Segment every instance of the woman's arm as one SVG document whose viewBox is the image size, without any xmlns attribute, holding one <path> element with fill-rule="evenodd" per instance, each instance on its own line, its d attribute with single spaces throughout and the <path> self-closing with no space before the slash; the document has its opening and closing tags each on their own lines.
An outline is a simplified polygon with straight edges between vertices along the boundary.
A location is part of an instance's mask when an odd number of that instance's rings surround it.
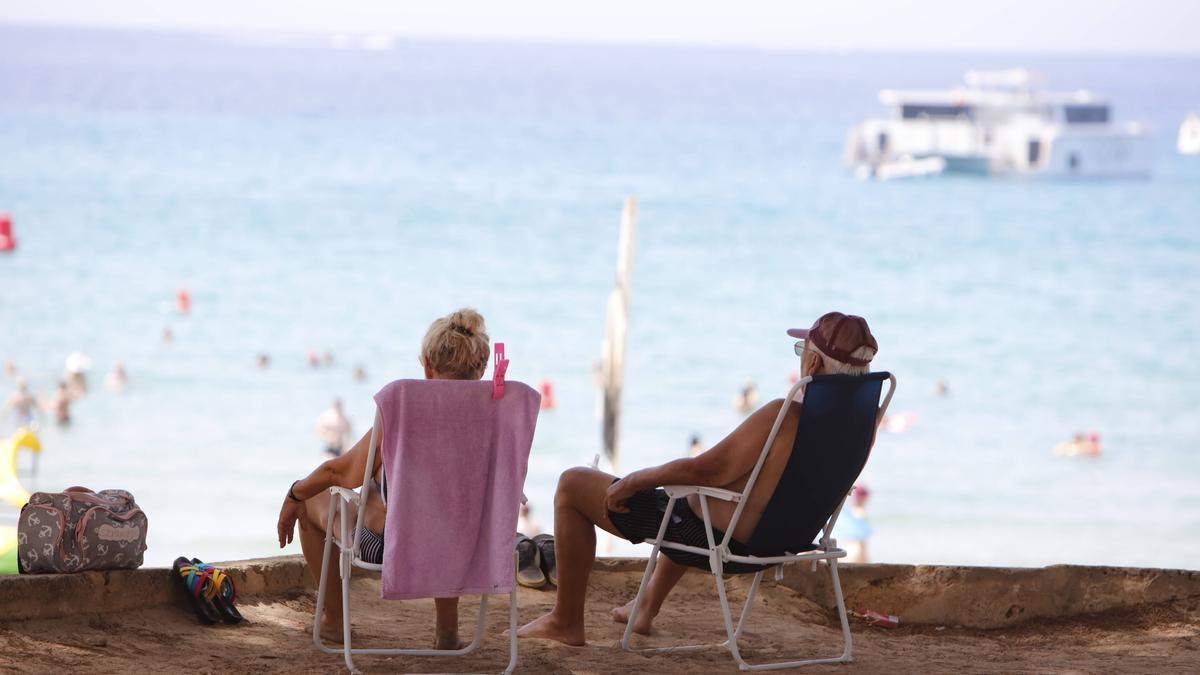
<svg viewBox="0 0 1200 675">
<path fill-rule="evenodd" d="M 303 501 L 335 486 L 353 489 L 361 486 L 368 454 L 371 431 L 369 428 L 365 435 L 347 452 L 335 458 L 325 461 L 306 477 L 295 482 L 292 487 L 293 495 Z M 372 473 L 376 471 L 381 463 L 381 456 L 377 452 Z"/>
<path fill-rule="evenodd" d="M 281 508 L 277 529 L 281 548 L 293 540 L 295 522 L 305 514 L 305 501 L 310 498 L 335 486 L 353 489 L 361 486 L 369 449 L 371 429 L 368 429 L 362 438 L 346 453 L 338 457 L 325 461 L 306 477 L 296 481 L 291 485 Z M 377 452 L 372 470 L 372 474 L 378 471 L 382 461 L 381 454 Z"/>
</svg>

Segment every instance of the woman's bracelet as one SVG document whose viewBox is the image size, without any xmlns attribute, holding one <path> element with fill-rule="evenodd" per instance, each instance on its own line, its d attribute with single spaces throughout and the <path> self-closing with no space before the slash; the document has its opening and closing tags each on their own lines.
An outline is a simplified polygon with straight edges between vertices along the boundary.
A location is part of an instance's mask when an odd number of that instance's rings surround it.
<svg viewBox="0 0 1200 675">
<path fill-rule="evenodd" d="M 289 488 L 287 495 L 288 498 L 294 501 L 300 502 L 304 500 L 302 500 L 294 494 L 294 487 L 300 480 L 296 480 Z"/>
</svg>

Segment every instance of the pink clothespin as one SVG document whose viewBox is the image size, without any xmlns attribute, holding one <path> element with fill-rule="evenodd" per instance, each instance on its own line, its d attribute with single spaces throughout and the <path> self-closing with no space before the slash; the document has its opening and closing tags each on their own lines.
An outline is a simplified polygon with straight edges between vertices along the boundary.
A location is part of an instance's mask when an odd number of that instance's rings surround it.
<svg viewBox="0 0 1200 675">
<path fill-rule="evenodd" d="M 498 341 L 495 345 L 493 387 L 493 400 L 497 400 L 502 398 L 504 393 L 504 379 L 509 361 L 505 356 L 504 343 Z"/>
</svg>

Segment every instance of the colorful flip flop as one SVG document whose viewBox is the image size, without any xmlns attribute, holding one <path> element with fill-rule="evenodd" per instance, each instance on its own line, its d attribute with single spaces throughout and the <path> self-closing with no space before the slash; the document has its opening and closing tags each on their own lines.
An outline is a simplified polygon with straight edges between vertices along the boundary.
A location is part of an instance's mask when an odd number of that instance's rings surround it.
<svg viewBox="0 0 1200 675">
<path fill-rule="evenodd" d="M 172 572 L 189 599 L 199 621 L 204 624 L 209 625 L 216 623 L 222 619 L 216 607 L 209 599 L 214 587 L 212 583 L 211 574 L 200 569 L 185 557 L 181 556 L 174 561 Z"/>
<path fill-rule="evenodd" d="M 541 561 L 540 567 L 543 572 L 550 583 L 556 586 L 558 585 L 554 539 L 553 535 L 549 534 L 541 534 L 533 536 L 532 540 L 539 550 Z"/>
<path fill-rule="evenodd" d="M 519 585 L 529 588 L 540 588 L 546 585 L 547 579 L 541 568 L 541 557 L 538 547 L 533 540 L 522 534 L 517 533 L 516 544 L 516 549 L 518 557 L 518 566 L 516 576 L 516 580 Z"/>
<path fill-rule="evenodd" d="M 231 624 L 236 624 L 244 621 L 244 617 L 235 606 L 236 596 L 236 588 L 232 579 L 226 572 L 205 563 L 194 557 L 192 561 L 198 569 L 204 570 L 210 573 L 216 591 L 212 596 L 211 601 L 222 621 Z"/>
</svg>

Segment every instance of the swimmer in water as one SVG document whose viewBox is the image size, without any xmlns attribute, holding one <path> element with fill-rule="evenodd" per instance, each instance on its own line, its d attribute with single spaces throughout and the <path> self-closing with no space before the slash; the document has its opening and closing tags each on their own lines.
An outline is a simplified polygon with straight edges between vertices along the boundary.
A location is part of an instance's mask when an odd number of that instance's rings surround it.
<svg viewBox="0 0 1200 675">
<path fill-rule="evenodd" d="M 12 411 L 14 421 L 17 427 L 33 428 L 37 409 L 35 398 L 28 390 L 27 381 L 22 377 L 16 377 L 16 390 L 5 400 L 4 409 Z"/>
<path fill-rule="evenodd" d="M 1082 432 L 1078 432 L 1068 441 L 1061 442 L 1054 447 L 1053 451 L 1056 456 L 1074 457 L 1078 456 L 1087 457 L 1094 457 L 1099 455 L 1101 451 L 1098 433 L 1094 432 L 1086 435 Z"/>
<path fill-rule="evenodd" d="M 105 381 L 106 388 L 115 393 L 119 393 L 124 391 L 127 381 L 127 377 L 123 362 L 117 361 L 112 372 L 107 375 Z"/>
<path fill-rule="evenodd" d="M 699 435 L 692 435 L 690 441 L 688 455 L 690 457 L 695 457 L 703 453 L 705 449 L 701 442 L 701 439 Z"/>
<path fill-rule="evenodd" d="M 556 406 L 556 402 L 553 390 L 553 384 L 548 380 L 542 380 L 539 384 L 539 391 L 541 395 L 541 401 L 540 408 L 543 410 L 553 410 Z"/>
<path fill-rule="evenodd" d="M 71 421 L 70 410 L 70 405 L 72 398 L 69 392 L 67 383 L 64 381 L 60 381 L 56 392 L 46 407 L 52 414 L 56 423 L 60 426 L 65 426 L 69 425 Z"/>
<path fill-rule="evenodd" d="M 176 296 L 176 311 L 180 314 L 189 314 L 191 306 L 190 295 L 186 289 L 178 289 Z"/>
<path fill-rule="evenodd" d="M 759 399 L 756 387 L 752 381 L 747 381 L 746 384 L 734 399 L 734 406 L 737 411 L 746 416 L 755 409 Z"/>
<path fill-rule="evenodd" d="M 342 401 L 335 398 L 330 408 L 325 411 L 319 416 L 316 429 L 317 436 L 325 443 L 325 453 L 334 458 L 341 456 L 345 446 L 346 438 L 351 434 L 351 426 L 349 420 L 344 416 Z"/>
<path fill-rule="evenodd" d="M 81 399 L 87 394 L 87 372 L 91 366 L 91 360 L 81 352 L 74 352 L 67 357 L 65 365 L 64 376 L 68 391 L 72 399 Z"/>
</svg>

